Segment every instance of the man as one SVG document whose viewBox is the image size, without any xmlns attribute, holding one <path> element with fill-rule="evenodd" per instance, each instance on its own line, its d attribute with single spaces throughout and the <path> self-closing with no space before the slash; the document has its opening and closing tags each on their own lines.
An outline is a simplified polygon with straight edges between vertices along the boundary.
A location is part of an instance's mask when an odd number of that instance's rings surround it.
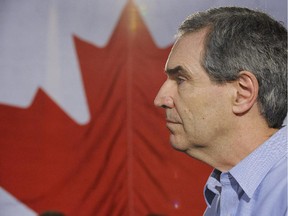
<svg viewBox="0 0 288 216">
<path fill-rule="evenodd" d="M 187 18 L 179 28 L 178 36 L 167 61 L 165 70 L 168 77 L 157 94 L 154 104 L 166 109 L 167 127 L 170 132 L 170 142 L 174 148 L 208 164 L 215 168 L 206 184 L 204 194 L 207 205 L 205 215 L 269 216 L 283 216 L 287 214 L 287 129 L 282 125 L 287 113 L 287 31 L 282 25 L 263 13 L 244 8 L 230 7 L 223 7 L 195 14 Z"/>
</svg>

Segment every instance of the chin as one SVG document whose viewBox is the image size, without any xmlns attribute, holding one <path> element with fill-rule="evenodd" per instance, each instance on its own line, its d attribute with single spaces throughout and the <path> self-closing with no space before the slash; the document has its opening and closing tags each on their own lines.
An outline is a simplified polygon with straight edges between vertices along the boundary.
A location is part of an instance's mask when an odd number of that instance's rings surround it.
<svg viewBox="0 0 288 216">
<path fill-rule="evenodd" d="M 178 151 L 184 152 L 188 150 L 188 146 L 187 142 L 185 142 L 182 140 L 178 139 L 173 135 L 171 133 L 170 139 L 170 143 L 173 148 Z"/>
</svg>

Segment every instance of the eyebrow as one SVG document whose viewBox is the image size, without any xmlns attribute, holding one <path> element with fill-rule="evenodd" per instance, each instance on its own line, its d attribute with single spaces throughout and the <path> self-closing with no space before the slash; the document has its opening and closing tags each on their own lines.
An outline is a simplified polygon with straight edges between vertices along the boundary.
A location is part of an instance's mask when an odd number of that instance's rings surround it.
<svg viewBox="0 0 288 216">
<path fill-rule="evenodd" d="M 177 66 L 173 68 L 166 69 L 165 72 L 168 76 L 171 76 L 180 75 L 178 74 L 186 76 L 191 78 L 191 75 L 181 66 Z"/>
<path fill-rule="evenodd" d="M 180 70 L 182 70 L 184 69 L 180 66 L 176 66 L 176 67 L 164 70 L 166 71 L 164 72 L 168 75 L 174 75 L 178 73 L 179 73 Z"/>
</svg>

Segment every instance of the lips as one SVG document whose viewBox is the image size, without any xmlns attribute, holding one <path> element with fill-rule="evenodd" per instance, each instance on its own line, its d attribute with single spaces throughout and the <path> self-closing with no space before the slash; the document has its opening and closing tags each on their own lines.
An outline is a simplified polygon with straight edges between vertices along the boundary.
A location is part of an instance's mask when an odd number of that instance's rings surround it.
<svg viewBox="0 0 288 216">
<path fill-rule="evenodd" d="M 170 119 L 166 119 L 167 124 L 168 123 L 175 124 L 180 124 L 180 122 L 175 120 Z"/>
<path fill-rule="evenodd" d="M 168 125 L 168 123 L 173 124 L 181 124 L 180 118 L 176 112 L 172 110 L 167 110 L 166 115 L 166 121 Z"/>
<path fill-rule="evenodd" d="M 173 134 L 174 134 L 177 127 L 177 125 L 181 124 L 180 123 L 176 121 L 168 119 L 166 119 L 166 126 L 172 135 Z"/>
<path fill-rule="evenodd" d="M 180 123 L 174 120 L 168 119 L 166 119 L 166 126 L 172 135 L 173 134 L 174 134 L 175 131 L 178 126 L 179 124 L 180 126 Z"/>
</svg>

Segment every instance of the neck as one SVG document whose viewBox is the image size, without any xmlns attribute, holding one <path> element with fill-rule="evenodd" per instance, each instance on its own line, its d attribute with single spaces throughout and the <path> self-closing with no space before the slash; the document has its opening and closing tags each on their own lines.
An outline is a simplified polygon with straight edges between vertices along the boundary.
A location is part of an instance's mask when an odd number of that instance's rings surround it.
<svg viewBox="0 0 288 216">
<path fill-rule="evenodd" d="M 228 136 L 217 141 L 211 145 L 209 145 L 205 148 L 188 150 L 187 152 L 190 156 L 197 155 L 196 159 L 198 159 L 219 170 L 225 172 L 229 170 L 238 164 L 242 160 L 246 157 L 278 131 L 278 129 L 270 128 L 267 126 L 266 122 L 253 122 L 252 124 L 250 120 L 250 124 L 242 124 L 238 122 L 233 128 L 232 133 Z"/>
</svg>

